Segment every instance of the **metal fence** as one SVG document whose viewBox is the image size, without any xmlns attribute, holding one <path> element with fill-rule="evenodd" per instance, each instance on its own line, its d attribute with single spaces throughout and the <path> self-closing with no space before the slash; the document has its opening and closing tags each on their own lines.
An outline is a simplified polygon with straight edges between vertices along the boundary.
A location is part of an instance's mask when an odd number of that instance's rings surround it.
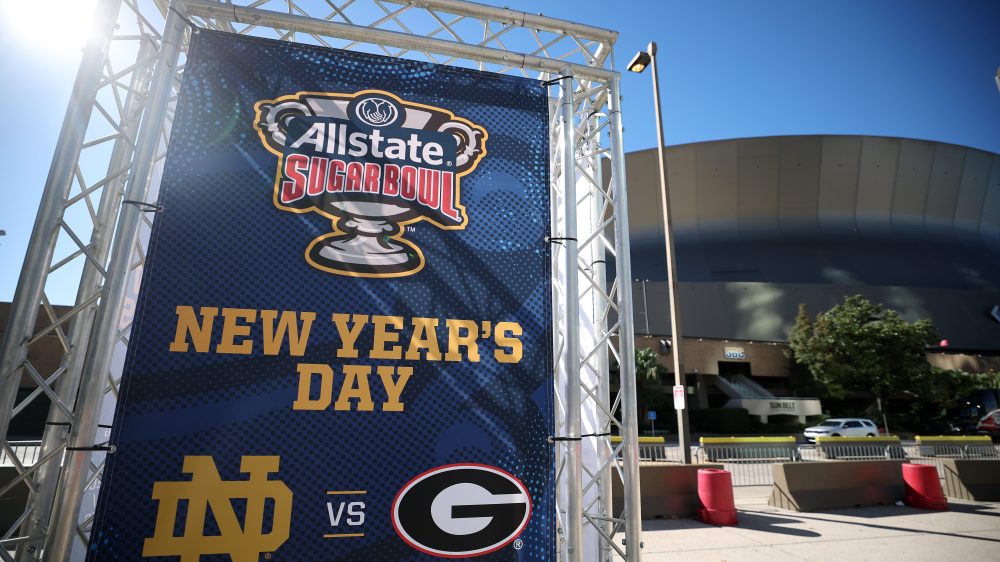
<svg viewBox="0 0 1000 562">
<path fill-rule="evenodd" d="M 768 486 L 773 484 L 773 464 L 783 462 L 836 462 L 846 460 L 866 460 L 895 459 L 913 463 L 934 465 L 940 478 L 944 479 L 943 460 L 953 458 L 1000 458 L 1000 446 L 991 444 L 970 446 L 951 445 L 944 447 L 932 448 L 928 445 L 896 444 L 862 444 L 852 443 L 832 446 L 799 445 L 793 449 L 785 447 L 728 447 L 724 450 L 701 446 L 691 447 L 693 462 L 722 464 L 724 469 L 731 473 L 734 486 Z M 679 446 L 666 444 L 642 443 L 639 448 L 641 461 L 681 463 L 683 458 Z"/>
<path fill-rule="evenodd" d="M 919 456 L 924 457 L 969 458 L 997 458 L 999 455 L 997 446 L 989 442 L 971 442 L 967 443 L 955 442 L 926 444 L 918 442 L 915 447 L 918 451 Z"/>
<path fill-rule="evenodd" d="M 12 441 L 8 442 L 9 450 L 5 449 L 0 452 L 0 466 L 16 466 L 14 459 L 16 458 L 20 465 L 27 467 L 33 465 L 37 462 L 40 448 L 41 441 Z"/>
</svg>

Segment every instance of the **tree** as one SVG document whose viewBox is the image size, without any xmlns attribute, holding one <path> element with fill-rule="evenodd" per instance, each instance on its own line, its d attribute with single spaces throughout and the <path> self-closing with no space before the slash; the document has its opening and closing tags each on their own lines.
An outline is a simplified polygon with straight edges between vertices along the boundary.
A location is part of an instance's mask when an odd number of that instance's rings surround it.
<svg viewBox="0 0 1000 562">
<path fill-rule="evenodd" d="M 927 377 L 919 395 L 929 405 L 937 408 L 953 399 L 967 396 L 977 389 L 1000 389 L 1000 374 L 991 371 L 983 373 L 972 373 L 960 370 L 948 370 L 931 367 L 931 376 Z"/>
<path fill-rule="evenodd" d="M 667 373 L 666 368 L 659 363 L 657 352 L 649 348 L 635 348 L 634 356 L 637 387 L 637 405 L 643 410 L 666 410 L 664 406 L 670 398 L 672 389 L 660 384 L 661 376 Z M 668 427 L 671 423 L 668 416 L 664 421 Z"/>
<path fill-rule="evenodd" d="M 661 367 L 659 363 L 657 354 L 651 349 L 647 347 L 635 348 L 635 368 L 637 380 L 640 382 L 644 380 L 651 382 L 657 381 Z"/>
<path fill-rule="evenodd" d="M 794 362 L 803 367 L 825 388 L 829 396 L 842 399 L 848 391 L 870 391 L 875 397 L 886 399 L 892 394 L 904 392 L 923 394 L 931 383 L 932 369 L 926 358 L 925 347 L 937 340 L 933 325 L 927 320 L 908 323 L 892 310 L 871 302 L 859 295 L 846 297 L 844 302 L 817 316 L 814 322 L 810 319 L 805 306 L 801 305 L 789 342 L 790 355 Z"/>
</svg>

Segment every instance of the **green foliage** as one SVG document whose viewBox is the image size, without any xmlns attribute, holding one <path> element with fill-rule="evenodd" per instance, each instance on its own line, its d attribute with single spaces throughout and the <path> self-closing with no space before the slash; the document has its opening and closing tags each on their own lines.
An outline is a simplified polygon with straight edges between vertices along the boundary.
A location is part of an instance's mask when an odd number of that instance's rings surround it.
<svg viewBox="0 0 1000 562">
<path fill-rule="evenodd" d="M 1000 389 L 1000 373 L 993 372 L 979 373 L 971 373 L 959 370 L 947 370 L 931 367 L 930 375 L 917 383 L 921 383 L 913 389 L 929 404 L 943 404 L 955 398 L 966 396 L 978 389 Z"/>
<path fill-rule="evenodd" d="M 909 323 L 892 310 L 871 302 L 859 295 L 845 298 L 843 303 L 817 315 L 815 321 L 810 320 L 804 305 L 800 305 L 799 312 L 790 339 L 789 345 L 794 363 L 803 368 L 822 386 L 828 396 L 842 398 L 850 391 L 870 391 L 874 396 L 886 399 L 890 394 L 924 392 L 930 387 L 932 371 L 925 354 L 925 346 L 935 341 L 937 337 L 932 324 L 925 320 Z"/>
<path fill-rule="evenodd" d="M 651 348 L 635 348 L 635 368 L 637 381 L 656 381 L 661 367 L 658 361 L 658 356 Z"/>
<path fill-rule="evenodd" d="M 643 412 L 647 410 L 666 411 L 665 405 L 670 401 L 672 412 L 672 389 L 660 384 L 661 376 L 667 373 L 666 368 L 659 363 L 657 353 L 649 348 L 635 348 L 635 366 L 637 386 L 637 404 Z"/>
</svg>

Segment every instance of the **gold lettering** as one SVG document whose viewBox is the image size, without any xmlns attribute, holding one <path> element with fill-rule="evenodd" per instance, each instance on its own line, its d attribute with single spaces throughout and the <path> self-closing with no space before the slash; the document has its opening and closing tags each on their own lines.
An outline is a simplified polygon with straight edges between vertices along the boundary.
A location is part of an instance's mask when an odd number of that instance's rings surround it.
<svg viewBox="0 0 1000 562">
<path fill-rule="evenodd" d="M 394 368 L 399 377 L 393 382 L 393 375 L 394 369 L 390 366 L 377 366 L 377 372 L 380 377 L 387 394 L 387 401 L 382 404 L 382 411 L 399 412 L 404 411 L 404 405 L 400 400 L 401 394 L 413 371 L 412 367 L 401 366 Z"/>
<path fill-rule="evenodd" d="M 358 358 L 358 352 L 355 346 L 357 340 L 362 330 L 368 321 L 368 315 L 354 314 L 349 317 L 347 314 L 333 313 L 332 318 L 342 339 L 342 345 L 337 351 L 337 357 L 342 358 Z M 354 327 L 348 326 L 349 319 L 354 323 Z"/>
<path fill-rule="evenodd" d="M 257 313 L 255 309 L 222 308 L 222 314 L 224 318 L 223 330 L 221 340 L 216 347 L 216 353 L 252 354 L 253 341 L 249 337 L 251 330 L 251 325 L 243 324 L 238 324 L 238 320 L 243 319 L 251 324 L 255 322 Z M 237 337 L 247 338 L 237 344 L 236 340 Z"/>
<path fill-rule="evenodd" d="M 218 313 L 218 307 L 200 307 L 200 314 L 202 318 L 200 324 L 191 306 L 177 306 L 175 310 L 178 318 L 175 337 L 174 341 L 169 345 L 169 352 L 188 352 L 189 346 L 186 337 L 190 336 L 196 352 L 203 353 L 208 352 L 211 338 L 211 334 L 215 318 Z"/>
<path fill-rule="evenodd" d="M 329 365 L 323 364 L 299 363 L 297 367 L 299 375 L 298 395 L 292 406 L 293 410 L 323 410 L 331 405 L 334 374 L 332 369 Z M 310 397 L 315 374 L 320 376 L 319 397 L 315 400 Z"/>
<path fill-rule="evenodd" d="M 316 316 L 314 312 L 301 312 L 301 332 L 295 311 L 283 311 L 278 322 L 277 329 L 274 328 L 274 321 L 277 317 L 277 310 L 260 310 L 260 316 L 263 321 L 263 340 L 264 354 L 274 356 L 280 353 L 283 342 L 287 334 L 290 356 L 302 356 L 305 350 L 312 324 Z"/>
<path fill-rule="evenodd" d="M 426 350 L 426 355 L 425 359 L 429 361 L 441 361 L 441 356 L 435 328 L 438 324 L 438 319 L 434 318 L 422 318 L 418 317 L 411 319 L 414 329 L 407 352 L 406 351 L 405 360 L 421 360 L 421 355 L 420 350 Z"/>
<path fill-rule="evenodd" d="M 523 354 L 522 343 L 519 338 L 523 333 L 523 329 L 518 323 L 512 322 L 497 322 L 495 330 L 495 340 L 498 348 L 494 350 L 494 357 L 500 363 L 517 363 L 521 361 Z M 511 338 L 508 334 L 515 336 Z M 503 348 L 509 348 L 509 350 L 501 349 Z"/>
<path fill-rule="evenodd" d="M 391 316 L 373 315 L 371 319 L 375 330 L 373 348 L 369 356 L 374 359 L 402 359 L 402 348 L 398 345 L 392 345 L 387 349 L 385 345 L 399 343 L 399 336 L 403 326 L 403 317 Z"/>
<path fill-rule="evenodd" d="M 368 378 L 371 372 L 371 366 L 353 365 L 344 365 L 344 372 L 345 377 L 337 400 L 334 405 L 334 409 L 340 411 L 351 409 L 350 399 L 358 399 L 357 411 L 372 411 L 374 407 L 368 382 Z"/>
<path fill-rule="evenodd" d="M 463 354 L 459 351 L 461 347 L 467 348 L 467 356 L 470 361 L 479 362 L 480 358 L 477 340 L 478 338 L 478 326 L 475 321 L 469 320 L 447 319 L 446 323 L 448 330 L 448 351 L 445 357 L 445 361 L 463 361 Z"/>
</svg>

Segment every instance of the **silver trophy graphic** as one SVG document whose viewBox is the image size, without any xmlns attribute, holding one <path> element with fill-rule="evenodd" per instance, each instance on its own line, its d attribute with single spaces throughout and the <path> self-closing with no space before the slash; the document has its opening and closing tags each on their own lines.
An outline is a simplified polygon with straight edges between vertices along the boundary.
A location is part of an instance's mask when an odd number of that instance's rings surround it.
<svg viewBox="0 0 1000 562">
<path fill-rule="evenodd" d="M 363 277 L 402 277 L 421 271 L 425 261 L 421 249 L 405 238 L 405 225 L 424 219 L 442 229 L 463 229 L 468 221 L 460 201 L 460 178 L 473 170 L 485 153 L 486 130 L 441 108 L 405 101 L 387 91 L 367 90 L 353 93 L 302 92 L 272 100 L 258 101 L 256 127 L 266 148 L 280 158 L 273 202 L 280 209 L 296 213 L 317 212 L 332 219 L 332 231 L 312 241 L 306 250 L 306 259 L 313 267 L 336 274 Z"/>
</svg>

